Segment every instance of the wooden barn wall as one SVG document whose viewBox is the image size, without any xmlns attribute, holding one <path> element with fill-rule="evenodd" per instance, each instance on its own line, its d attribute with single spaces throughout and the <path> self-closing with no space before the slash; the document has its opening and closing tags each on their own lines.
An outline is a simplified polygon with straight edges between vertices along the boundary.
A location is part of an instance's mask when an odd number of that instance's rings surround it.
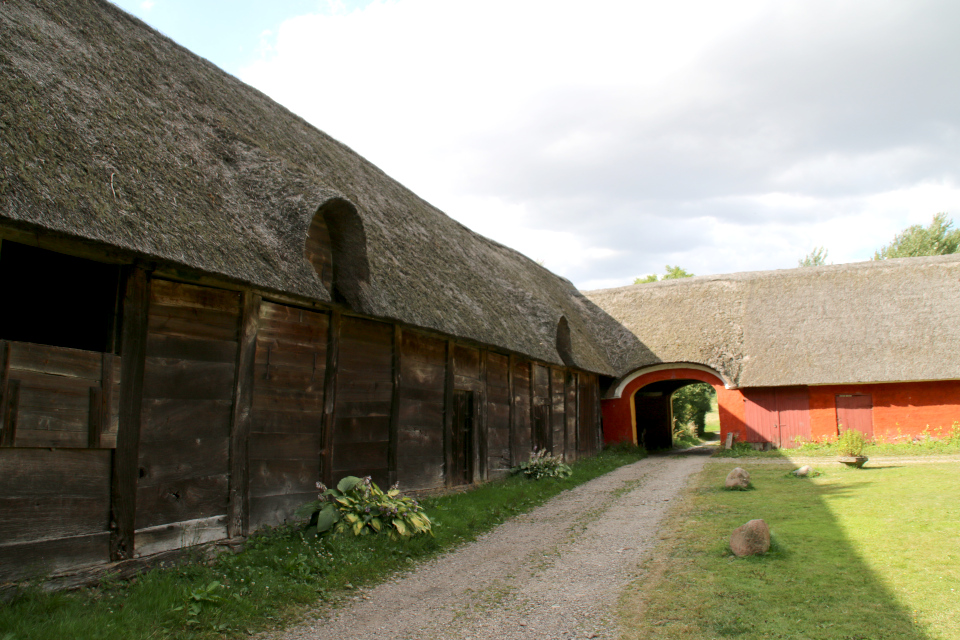
<svg viewBox="0 0 960 640">
<path fill-rule="evenodd" d="M 578 415 L 578 373 L 566 369 L 564 373 L 564 405 L 565 427 L 565 459 L 568 463 L 578 460 L 578 441 L 577 437 Z"/>
<path fill-rule="evenodd" d="M 444 399 L 446 342 L 417 332 L 404 330 L 400 341 L 399 370 L 397 460 L 396 479 L 405 491 L 443 486 L 444 481 Z"/>
<path fill-rule="evenodd" d="M 545 449 L 552 453 L 553 447 L 551 410 L 552 400 L 550 390 L 550 368 L 544 365 L 532 364 L 532 414 L 533 444 L 538 450 Z"/>
<path fill-rule="evenodd" d="M 486 461 L 487 479 L 495 479 L 507 476 L 511 467 L 510 432 L 510 418 L 509 357 L 487 351 L 485 367 L 486 401 Z"/>
<path fill-rule="evenodd" d="M 143 384 L 135 524 L 137 553 L 142 555 L 226 537 L 226 522 L 229 481 L 229 449 L 240 302 L 240 293 L 160 280 L 151 281 Z"/>
<path fill-rule="evenodd" d="M 552 435 L 551 442 L 551 450 L 554 455 L 566 457 L 565 447 L 566 443 L 565 397 L 564 370 L 559 368 L 550 368 L 551 428 Z"/>
<path fill-rule="evenodd" d="M 387 486 L 389 482 L 389 455 L 391 412 L 393 396 L 393 324 L 351 317 L 343 317 L 340 328 L 332 438 L 332 475 L 327 477 L 333 482 L 344 476 L 370 476 L 378 485 Z"/>
<path fill-rule="evenodd" d="M 529 458 L 533 444 L 532 438 L 531 391 L 531 363 L 515 357 L 511 371 L 513 379 L 513 395 L 512 454 L 514 466 Z"/>
<path fill-rule="evenodd" d="M 290 519 L 295 509 L 317 495 L 316 483 L 321 479 L 321 460 L 324 393 L 330 315 L 264 301 L 260 305 L 255 357 L 251 424 L 248 449 L 249 469 L 248 491 L 249 529 L 254 530 L 265 525 L 277 525 Z"/>
<path fill-rule="evenodd" d="M 456 344 L 453 355 L 454 375 L 454 390 L 466 392 L 463 397 L 470 399 L 470 404 L 466 413 L 470 416 L 468 432 L 455 432 L 451 436 L 451 444 L 454 448 L 454 456 L 453 485 L 484 479 L 486 463 L 485 412 L 485 392 L 484 377 L 485 353 L 479 349 Z M 456 431 L 458 421 L 454 420 L 453 426 Z"/>
<path fill-rule="evenodd" d="M 579 445 L 578 450 L 581 455 L 589 456 L 597 452 L 600 435 L 599 402 L 599 394 L 598 379 L 596 375 L 587 373 L 580 373 L 579 404 Z"/>
</svg>

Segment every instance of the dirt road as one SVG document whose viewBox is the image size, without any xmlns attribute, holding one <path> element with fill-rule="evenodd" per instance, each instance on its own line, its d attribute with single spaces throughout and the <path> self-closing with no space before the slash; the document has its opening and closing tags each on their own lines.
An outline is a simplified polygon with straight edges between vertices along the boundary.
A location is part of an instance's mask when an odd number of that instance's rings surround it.
<svg viewBox="0 0 960 640">
<path fill-rule="evenodd" d="M 275 640 L 457 639 L 547 640 L 553 638 L 615 638 L 618 634 L 614 612 L 619 593 L 631 579 L 644 554 L 656 543 L 659 526 L 672 501 L 686 484 L 689 476 L 701 469 L 710 451 L 691 451 L 655 456 L 624 467 L 564 493 L 534 511 L 503 524 L 481 538 L 376 588 L 359 592 L 353 601 L 332 612 L 317 610 L 315 620 L 268 637 Z"/>
</svg>

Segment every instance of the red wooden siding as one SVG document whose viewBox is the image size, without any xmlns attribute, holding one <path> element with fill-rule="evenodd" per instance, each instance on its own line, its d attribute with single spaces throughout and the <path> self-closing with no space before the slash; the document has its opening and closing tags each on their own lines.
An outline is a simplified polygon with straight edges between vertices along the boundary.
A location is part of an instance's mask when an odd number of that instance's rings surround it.
<svg viewBox="0 0 960 640">
<path fill-rule="evenodd" d="M 240 293 L 159 280 L 154 280 L 151 285 L 143 390 L 135 527 L 138 553 L 149 553 L 225 537 L 229 472 L 229 442 L 240 308 Z"/>
<path fill-rule="evenodd" d="M 298 506 L 317 497 L 316 483 L 320 479 L 321 437 L 329 323 L 329 315 L 263 301 L 260 306 L 254 372 L 254 388 L 249 446 L 249 521 L 251 529 L 286 522 Z"/>
<path fill-rule="evenodd" d="M 793 448 L 797 446 L 797 439 L 810 440 L 809 395 L 806 387 L 783 387 L 781 388 L 744 389 L 745 403 L 746 442 L 761 443 L 770 443 L 779 448 Z"/>
<path fill-rule="evenodd" d="M 848 429 L 860 431 L 868 438 L 873 438 L 872 397 L 867 394 L 841 394 L 836 396 L 837 421 L 838 433 Z"/>
<path fill-rule="evenodd" d="M 372 476 L 373 481 L 382 487 L 388 486 L 389 480 L 388 452 L 393 379 L 392 343 L 394 330 L 391 324 L 350 317 L 343 317 L 339 345 L 335 416 L 332 437 L 332 478 L 334 483 L 344 476 Z"/>
</svg>

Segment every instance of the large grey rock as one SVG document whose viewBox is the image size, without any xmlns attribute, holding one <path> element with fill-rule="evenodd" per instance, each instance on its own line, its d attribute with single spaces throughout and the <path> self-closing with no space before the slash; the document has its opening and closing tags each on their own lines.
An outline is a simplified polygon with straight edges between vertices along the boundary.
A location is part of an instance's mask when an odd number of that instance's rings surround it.
<svg viewBox="0 0 960 640">
<path fill-rule="evenodd" d="M 734 554 L 739 557 L 766 553 L 770 547 L 770 535 L 768 526 L 763 519 L 753 519 L 733 531 L 730 541 L 730 547 Z"/>
<path fill-rule="evenodd" d="M 804 465 L 799 468 L 793 472 L 795 476 L 802 477 L 810 476 L 813 470 L 810 465 Z"/>
<path fill-rule="evenodd" d="M 739 467 L 735 467 L 728 475 L 725 482 L 725 487 L 729 489 L 746 489 L 749 487 L 750 475 L 747 471 Z"/>
</svg>

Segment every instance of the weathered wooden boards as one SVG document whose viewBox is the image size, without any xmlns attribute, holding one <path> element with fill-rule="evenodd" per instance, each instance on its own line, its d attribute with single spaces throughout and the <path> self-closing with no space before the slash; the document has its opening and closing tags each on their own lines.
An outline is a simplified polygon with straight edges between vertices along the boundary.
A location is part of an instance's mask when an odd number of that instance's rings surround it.
<svg viewBox="0 0 960 640">
<path fill-rule="evenodd" d="M 240 293 L 159 280 L 151 283 L 143 390 L 136 507 L 137 553 L 141 555 L 225 537 L 229 479 L 229 448 L 240 307 Z"/>
<path fill-rule="evenodd" d="M 442 340 L 411 331 L 403 331 L 400 344 L 399 430 L 397 448 L 397 479 L 404 489 L 423 489 L 441 485 L 444 471 L 444 399 L 446 343 Z"/>
<path fill-rule="evenodd" d="M 487 479 L 493 479 L 507 475 L 511 466 L 510 443 L 510 407 L 509 360 L 507 356 L 486 351 L 486 365 L 485 369 L 486 385 L 486 451 Z"/>
</svg>

